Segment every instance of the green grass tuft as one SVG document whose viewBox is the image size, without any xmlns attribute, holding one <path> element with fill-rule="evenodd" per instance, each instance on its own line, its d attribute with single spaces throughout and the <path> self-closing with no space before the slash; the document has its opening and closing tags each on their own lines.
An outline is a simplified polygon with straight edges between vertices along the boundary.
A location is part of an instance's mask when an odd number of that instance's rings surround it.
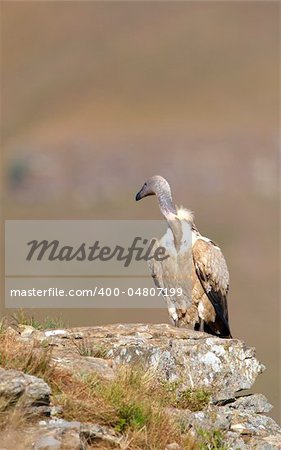
<svg viewBox="0 0 281 450">
<path fill-rule="evenodd" d="M 22 308 L 20 310 L 13 314 L 12 316 L 12 320 L 17 326 L 20 325 L 32 326 L 34 328 L 38 330 L 53 329 L 65 328 L 65 325 L 61 318 L 52 318 L 47 316 L 43 321 L 39 321 L 25 312 Z"/>
<path fill-rule="evenodd" d="M 104 346 L 100 344 L 96 345 L 94 345 L 92 341 L 87 339 L 75 339 L 74 338 L 73 343 L 76 348 L 76 349 L 80 356 L 92 357 L 105 359 L 107 356 L 107 348 Z"/>
<path fill-rule="evenodd" d="M 183 389 L 180 387 L 182 383 L 179 380 L 172 383 L 163 383 L 163 386 L 166 392 L 166 402 L 170 405 L 175 407 L 179 409 L 188 409 L 192 411 L 199 411 L 203 409 L 210 403 L 211 397 L 211 393 L 209 390 L 201 388 L 193 389 L 189 388 Z"/>
<path fill-rule="evenodd" d="M 199 436 L 199 440 L 197 444 L 199 449 L 200 450 L 230 450 L 230 449 L 224 442 L 224 435 L 220 430 L 216 430 L 208 431 L 202 429 L 198 429 L 197 432 Z"/>
<path fill-rule="evenodd" d="M 147 405 L 138 404 L 133 401 L 131 402 L 125 402 L 117 408 L 117 413 L 119 417 L 117 422 L 114 428 L 118 432 L 124 433 L 128 428 L 135 429 L 140 429 L 144 427 L 144 426 L 148 424 L 151 417 L 151 412 Z"/>
</svg>

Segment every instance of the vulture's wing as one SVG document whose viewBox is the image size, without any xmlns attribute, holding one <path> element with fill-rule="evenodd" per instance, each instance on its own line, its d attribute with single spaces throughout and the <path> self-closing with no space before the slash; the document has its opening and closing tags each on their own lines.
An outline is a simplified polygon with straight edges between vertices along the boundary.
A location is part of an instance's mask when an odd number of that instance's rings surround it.
<svg viewBox="0 0 281 450">
<path fill-rule="evenodd" d="M 216 315 L 216 319 L 215 324 L 207 323 L 211 328 L 215 327 L 215 334 L 219 333 L 220 336 L 227 337 L 231 337 L 228 321 L 227 294 L 229 289 L 229 275 L 225 259 L 219 247 L 211 241 L 205 238 L 201 239 L 199 237 L 194 244 L 192 249 L 194 266 L 195 266 L 196 273 L 207 296 L 215 309 Z"/>
</svg>

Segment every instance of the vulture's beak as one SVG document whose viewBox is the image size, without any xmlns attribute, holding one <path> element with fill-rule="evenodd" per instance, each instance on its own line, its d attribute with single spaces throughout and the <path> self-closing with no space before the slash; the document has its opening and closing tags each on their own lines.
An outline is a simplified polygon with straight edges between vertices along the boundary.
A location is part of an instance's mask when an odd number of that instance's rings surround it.
<svg viewBox="0 0 281 450">
<path fill-rule="evenodd" d="M 142 188 L 136 195 L 135 200 L 138 201 L 142 199 Z"/>
</svg>

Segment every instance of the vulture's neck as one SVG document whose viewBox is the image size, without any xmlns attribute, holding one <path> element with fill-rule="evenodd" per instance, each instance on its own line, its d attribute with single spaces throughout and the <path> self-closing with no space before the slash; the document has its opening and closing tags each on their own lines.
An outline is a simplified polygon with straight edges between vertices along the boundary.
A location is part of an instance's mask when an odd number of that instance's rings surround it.
<svg viewBox="0 0 281 450">
<path fill-rule="evenodd" d="M 182 228 L 180 220 L 176 217 L 177 215 L 177 210 L 173 202 L 172 197 L 170 193 L 165 192 L 158 195 L 158 200 L 161 213 L 164 215 L 173 234 L 174 239 L 174 243 L 177 250 L 178 251 L 181 245 L 183 235 Z"/>
<path fill-rule="evenodd" d="M 171 194 L 166 192 L 163 192 L 157 195 L 157 196 L 161 213 L 163 214 L 166 219 L 168 219 L 171 214 L 177 214 L 177 211 L 173 202 Z"/>
</svg>

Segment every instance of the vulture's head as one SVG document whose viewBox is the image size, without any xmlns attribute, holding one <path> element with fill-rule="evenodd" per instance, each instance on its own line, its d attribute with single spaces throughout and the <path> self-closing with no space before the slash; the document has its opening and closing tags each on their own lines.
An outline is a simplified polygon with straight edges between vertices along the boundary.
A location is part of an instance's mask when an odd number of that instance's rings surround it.
<svg viewBox="0 0 281 450">
<path fill-rule="evenodd" d="M 159 196 L 165 194 L 163 195 L 171 196 L 171 192 L 169 184 L 164 178 L 158 175 L 149 178 L 144 184 L 141 189 L 136 195 L 136 201 L 138 201 L 145 197 L 152 195 L 156 195 Z"/>
</svg>

